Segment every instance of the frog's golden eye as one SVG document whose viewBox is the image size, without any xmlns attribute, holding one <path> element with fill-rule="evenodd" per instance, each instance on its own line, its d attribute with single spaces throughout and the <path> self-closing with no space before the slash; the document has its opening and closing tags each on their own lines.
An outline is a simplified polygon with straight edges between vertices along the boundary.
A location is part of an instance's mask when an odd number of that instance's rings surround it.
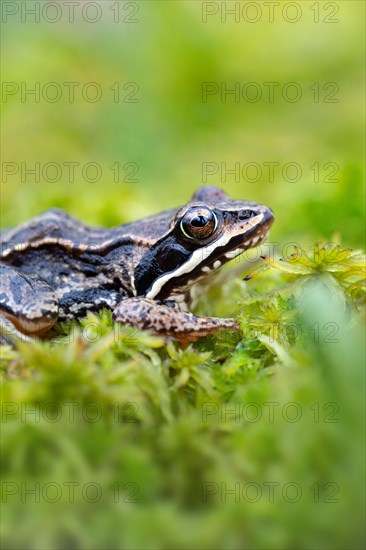
<svg viewBox="0 0 366 550">
<path fill-rule="evenodd" d="M 209 209 L 204 207 L 195 207 L 187 211 L 180 222 L 181 229 L 185 236 L 192 239 L 205 239 L 211 236 L 217 227 L 217 218 L 215 213 Z"/>
</svg>

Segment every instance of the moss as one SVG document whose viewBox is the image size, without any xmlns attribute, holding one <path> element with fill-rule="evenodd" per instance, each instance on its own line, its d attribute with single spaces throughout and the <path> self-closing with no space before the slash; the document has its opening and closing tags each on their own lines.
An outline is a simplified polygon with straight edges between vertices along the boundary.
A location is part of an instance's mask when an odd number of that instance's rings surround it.
<svg viewBox="0 0 366 550">
<path fill-rule="evenodd" d="M 17 349 L 2 348 L 2 403 L 3 541 L 8 548 L 102 548 L 273 547 L 315 548 L 356 547 L 361 539 L 362 514 L 360 480 L 363 364 L 360 307 L 362 257 L 359 253 L 337 249 L 330 263 L 327 250 L 318 244 L 316 256 L 299 251 L 286 262 L 271 261 L 247 285 L 251 294 L 241 291 L 241 302 L 227 303 L 231 281 L 211 290 L 220 308 L 237 308 L 243 332 L 242 337 L 223 332 L 182 349 L 174 342 L 130 329 L 116 331 L 108 311 L 89 316 L 78 323 L 60 326 L 57 342 L 20 343 Z"/>
</svg>

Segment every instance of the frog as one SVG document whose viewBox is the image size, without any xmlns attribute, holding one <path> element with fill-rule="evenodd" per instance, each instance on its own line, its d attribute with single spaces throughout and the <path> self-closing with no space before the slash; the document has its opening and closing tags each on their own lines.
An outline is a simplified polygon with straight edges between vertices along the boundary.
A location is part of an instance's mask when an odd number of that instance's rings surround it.
<svg viewBox="0 0 366 550">
<path fill-rule="evenodd" d="M 274 219 L 273 211 L 267 206 L 250 201 L 231 199 L 223 189 L 205 184 L 199 188 L 185 205 L 111 228 L 87 225 L 58 208 L 51 208 L 17 227 L 0 231 L 0 274 L 1 278 L 0 299 L 0 314 L 2 334 L 13 339 L 46 339 L 57 322 L 82 318 L 90 312 L 98 312 L 104 308 L 111 310 L 115 322 L 189 343 L 220 330 L 241 331 L 236 318 L 200 317 L 191 312 L 197 300 L 197 289 L 224 265 L 247 250 L 258 246 L 266 239 Z"/>
</svg>

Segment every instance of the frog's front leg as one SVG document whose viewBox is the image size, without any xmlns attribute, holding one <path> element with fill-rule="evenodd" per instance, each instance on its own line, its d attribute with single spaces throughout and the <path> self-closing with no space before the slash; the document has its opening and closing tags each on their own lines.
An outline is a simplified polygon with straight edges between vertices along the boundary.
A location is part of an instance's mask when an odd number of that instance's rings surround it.
<svg viewBox="0 0 366 550">
<path fill-rule="evenodd" d="M 58 303 L 54 292 L 48 284 L 36 276 L 23 274 L 11 266 L 4 264 L 0 264 L 0 323 L 2 331 L 2 340 L 6 342 L 12 342 L 24 334 L 29 335 L 42 335 L 48 331 L 55 323 L 58 317 Z"/>
<path fill-rule="evenodd" d="M 141 329 L 151 329 L 157 334 L 175 337 L 182 342 L 193 342 L 200 338 L 216 331 L 226 329 L 240 332 L 239 326 L 236 320 L 231 318 L 198 317 L 190 313 L 183 312 L 173 307 L 145 298 L 130 298 L 124 300 L 117 305 L 113 312 L 113 316 L 114 320 L 119 322 L 137 327 Z"/>
</svg>

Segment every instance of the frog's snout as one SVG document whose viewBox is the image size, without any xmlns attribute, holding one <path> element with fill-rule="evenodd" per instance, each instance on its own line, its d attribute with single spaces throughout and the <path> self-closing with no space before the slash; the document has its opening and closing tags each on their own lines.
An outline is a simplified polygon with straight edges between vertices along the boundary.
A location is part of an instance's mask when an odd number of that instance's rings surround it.
<svg viewBox="0 0 366 550">
<path fill-rule="evenodd" d="M 272 225 L 275 219 L 275 217 L 274 213 L 272 209 L 268 207 L 264 207 L 263 216 L 263 220 L 269 228 Z"/>
</svg>

